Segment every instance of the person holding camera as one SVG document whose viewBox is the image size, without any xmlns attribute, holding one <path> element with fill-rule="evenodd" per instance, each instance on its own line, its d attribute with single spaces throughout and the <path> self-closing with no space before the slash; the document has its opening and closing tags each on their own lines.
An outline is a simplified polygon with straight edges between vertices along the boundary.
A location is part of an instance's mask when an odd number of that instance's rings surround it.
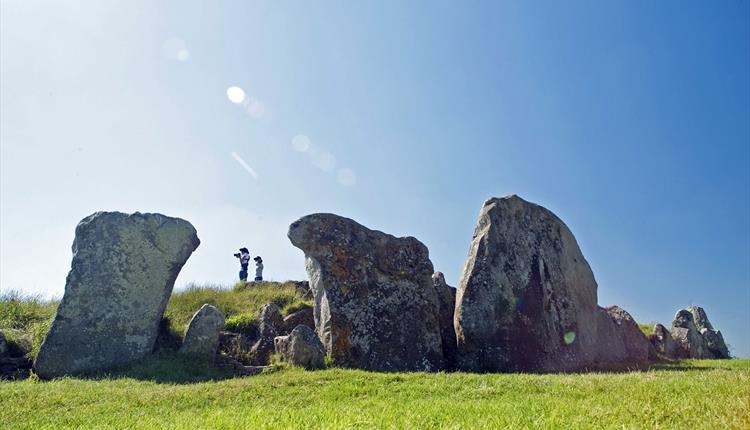
<svg viewBox="0 0 750 430">
<path fill-rule="evenodd" d="M 247 281 L 248 273 L 248 268 L 250 257 L 249 250 L 244 247 L 239 249 L 240 253 L 234 254 L 234 257 L 239 259 L 241 267 L 239 274 L 240 281 Z"/>
</svg>

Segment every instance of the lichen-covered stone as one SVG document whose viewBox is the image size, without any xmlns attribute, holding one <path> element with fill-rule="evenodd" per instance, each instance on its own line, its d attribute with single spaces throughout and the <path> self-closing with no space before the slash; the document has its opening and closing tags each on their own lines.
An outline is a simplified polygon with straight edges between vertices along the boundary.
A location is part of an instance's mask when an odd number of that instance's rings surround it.
<svg viewBox="0 0 750 430">
<path fill-rule="evenodd" d="M 458 349 L 458 368 L 471 371 L 569 371 L 644 361 L 643 350 L 648 354 L 648 341 L 633 330 L 635 321 L 621 308 L 602 309 L 597 306 L 597 285 L 592 271 L 581 251 L 573 234 L 563 222 L 549 210 L 512 195 L 488 200 L 483 205 L 458 287 L 454 320 Z"/>
<path fill-rule="evenodd" d="M 283 321 L 280 310 L 277 305 L 270 303 L 262 306 L 259 319 L 259 337 L 257 341 L 250 350 L 251 360 L 251 364 L 258 366 L 267 365 L 270 357 L 274 350 L 274 340 L 278 335 L 283 323 Z"/>
<path fill-rule="evenodd" d="M 180 348 L 179 352 L 203 357 L 212 362 L 216 354 L 219 343 L 219 335 L 225 324 L 225 317 L 217 308 L 209 304 L 204 304 L 193 316 L 190 321 L 184 337 L 183 343 Z"/>
<path fill-rule="evenodd" d="M 43 378 L 99 371 L 128 364 L 143 357 L 152 351 L 161 319 L 176 278 L 184 264 L 200 242 L 192 225 L 187 221 L 158 214 L 126 214 L 115 212 L 98 212 L 82 220 L 76 228 L 71 269 L 68 275 L 64 295 L 52 324 L 42 344 L 34 365 L 36 373 Z"/>
<path fill-rule="evenodd" d="M 439 318 L 442 346 L 444 361 L 444 367 L 449 370 L 455 368 L 457 351 L 456 338 L 453 320 L 454 316 L 456 289 L 448 286 L 442 272 L 435 272 L 432 276 L 433 285 L 436 291 L 438 297 L 439 311 Z"/>
<path fill-rule="evenodd" d="M 305 325 L 297 325 L 288 336 L 277 336 L 274 341 L 275 345 L 275 351 L 282 356 L 285 361 L 294 366 L 303 367 L 307 369 L 316 369 L 324 367 L 325 352 L 325 348 L 313 329 Z"/>
<path fill-rule="evenodd" d="M 293 245 L 304 251 L 309 279 L 315 302 L 314 316 L 318 335 L 335 363 L 342 366 L 376 370 L 437 370 L 443 366 L 437 295 L 431 281 L 433 270 L 426 247 L 413 237 L 399 238 L 367 228 L 350 219 L 331 214 L 313 214 L 302 218 L 291 225 L 288 234 Z"/>
</svg>

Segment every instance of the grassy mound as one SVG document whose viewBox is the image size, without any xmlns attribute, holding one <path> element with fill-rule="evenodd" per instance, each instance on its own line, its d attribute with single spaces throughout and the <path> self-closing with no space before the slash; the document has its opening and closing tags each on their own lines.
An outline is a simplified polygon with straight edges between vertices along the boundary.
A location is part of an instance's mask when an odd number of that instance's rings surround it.
<svg viewBox="0 0 750 430">
<path fill-rule="evenodd" d="M 226 330 L 238 332 L 250 332 L 257 326 L 257 319 L 260 307 L 267 303 L 274 303 L 280 307 L 285 315 L 306 306 L 311 306 L 310 302 L 302 300 L 296 292 L 296 284 L 291 282 L 265 282 L 257 284 L 238 284 L 234 286 L 210 285 L 190 285 L 183 290 L 174 292 L 170 298 L 160 329 L 158 343 L 162 349 L 172 349 L 178 346 L 191 317 L 205 303 L 212 304 L 222 311 L 227 319 Z M 12 356 L 28 355 L 31 359 L 36 355 L 57 309 L 59 301 L 45 300 L 38 297 L 11 291 L 0 294 L 0 331 L 6 335 Z"/>
</svg>

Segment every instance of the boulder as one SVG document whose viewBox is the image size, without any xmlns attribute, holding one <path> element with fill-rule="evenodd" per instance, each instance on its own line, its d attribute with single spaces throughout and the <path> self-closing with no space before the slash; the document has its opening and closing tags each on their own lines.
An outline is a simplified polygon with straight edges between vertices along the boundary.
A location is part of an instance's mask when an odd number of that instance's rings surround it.
<svg viewBox="0 0 750 430">
<path fill-rule="evenodd" d="M 293 329 L 299 325 L 305 325 L 311 327 L 315 327 L 314 316 L 314 311 L 312 307 L 306 307 L 288 315 L 288 316 L 283 319 L 281 334 L 289 334 Z"/>
<path fill-rule="evenodd" d="M 252 365 L 260 366 L 268 364 L 270 356 L 274 350 L 274 340 L 278 333 L 282 325 L 283 321 L 280 310 L 277 305 L 270 303 L 262 306 L 259 319 L 259 337 L 256 343 L 252 347 L 250 352 Z"/>
<path fill-rule="evenodd" d="M 201 356 L 212 362 L 218 349 L 220 332 L 224 327 L 226 317 L 215 307 L 209 304 L 204 304 L 193 316 L 190 321 L 182 344 L 179 351 L 181 353 Z"/>
<path fill-rule="evenodd" d="M 676 314 L 672 323 L 671 334 L 678 347 L 682 349 L 681 355 L 687 358 L 706 359 L 713 358 L 713 355 L 708 349 L 707 343 L 694 323 L 693 315 L 689 310 L 681 309 Z"/>
<path fill-rule="evenodd" d="M 291 225 L 288 234 L 292 244 L 304 251 L 309 279 L 315 302 L 314 314 L 317 333 L 334 362 L 339 366 L 386 371 L 425 371 L 441 369 L 443 362 L 437 296 L 431 280 L 433 269 L 426 246 L 413 237 L 400 238 L 378 231 L 371 230 L 350 219 L 332 214 L 314 214 L 303 217 Z"/>
<path fill-rule="evenodd" d="M 617 306 L 613 306 L 605 308 L 598 307 L 597 336 L 598 340 L 597 351 L 597 360 L 593 367 L 607 367 L 622 364 L 643 364 L 648 362 L 650 357 L 651 344 L 636 322 L 628 312 Z"/>
<path fill-rule="evenodd" d="M 683 351 L 673 339 L 669 330 L 661 324 L 657 323 L 654 327 L 654 331 L 651 337 L 651 342 L 656 351 L 659 356 L 669 359 L 676 359 L 683 358 Z"/>
<path fill-rule="evenodd" d="M 720 331 L 715 330 L 709 320 L 703 308 L 696 306 L 690 306 L 686 309 L 693 315 L 694 324 L 706 342 L 706 346 L 715 358 L 721 359 L 730 358 L 730 354 L 727 346 Z"/>
<path fill-rule="evenodd" d="M 458 350 L 457 364 L 460 369 L 471 371 L 511 372 L 520 371 L 547 372 L 571 371 L 644 363 L 649 357 L 649 343 L 629 314 L 619 307 L 601 308 L 597 305 L 597 285 L 592 270 L 583 255 L 574 236 L 564 222 L 544 207 L 528 202 L 515 195 L 488 199 L 482 207 L 457 291 L 454 321 Z"/>
<path fill-rule="evenodd" d="M 1 331 L 0 334 L 0 357 L 1 357 L 5 356 L 8 352 L 8 346 L 4 335 Z"/>
<path fill-rule="evenodd" d="M 158 214 L 98 212 L 82 220 L 76 228 L 71 269 L 68 275 L 64 295 L 52 324 L 42 344 L 34 365 L 36 373 L 43 378 L 94 372 L 125 365 L 142 358 L 153 350 L 160 322 L 176 278 L 184 264 L 200 242 L 192 225 L 187 221 Z"/>
<path fill-rule="evenodd" d="M 456 293 L 456 289 L 448 286 L 442 272 L 435 272 L 432 276 L 433 285 L 436 291 L 438 297 L 439 311 L 439 321 L 440 327 L 442 348 L 444 360 L 444 367 L 449 370 L 454 369 L 456 362 L 456 337 L 453 323 Z"/>
<path fill-rule="evenodd" d="M 303 367 L 307 369 L 316 369 L 324 367 L 324 361 L 326 350 L 322 343 L 313 329 L 305 325 L 297 325 L 288 336 L 277 336 L 274 341 L 275 345 L 275 351 L 282 356 L 285 361 L 294 366 Z"/>
</svg>

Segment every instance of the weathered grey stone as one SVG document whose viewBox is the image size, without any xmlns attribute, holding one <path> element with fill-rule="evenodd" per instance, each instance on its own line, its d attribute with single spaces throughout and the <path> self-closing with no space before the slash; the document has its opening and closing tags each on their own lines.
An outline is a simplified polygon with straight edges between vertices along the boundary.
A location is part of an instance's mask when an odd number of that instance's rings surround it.
<svg viewBox="0 0 750 430">
<path fill-rule="evenodd" d="M 597 360 L 593 367 L 607 367 L 613 365 L 628 364 L 628 365 L 648 363 L 651 346 L 649 340 L 640 329 L 637 323 L 628 312 L 617 306 L 612 306 L 605 308 L 598 307 L 597 335 L 598 343 L 596 350 L 597 354 Z"/>
<path fill-rule="evenodd" d="M 658 355 L 664 358 L 671 359 L 675 359 L 684 358 L 683 350 L 675 343 L 669 330 L 661 324 L 657 323 L 654 327 L 654 331 L 652 336 L 651 341 Z"/>
<path fill-rule="evenodd" d="M 313 329 L 305 325 L 297 325 L 288 336 L 277 336 L 274 341 L 276 353 L 280 354 L 286 362 L 294 366 L 303 367 L 309 369 L 315 369 L 324 367 L 325 348 Z"/>
<path fill-rule="evenodd" d="M 314 311 L 312 307 L 306 307 L 289 315 L 283 319 L 281 334 L 289 334 L 293 329 L 299 325 L 306 325 L 310 327 L 315 327 L 314 315 Z"/>
<path fill-rule="evenodd" d="M 1 331 L 0 334 L 0 357 L 4 356 L 8 353 L 8 348 L 6 340 L 4 335 Z"/>
<path fill-rule="evenodd" d="M 252 365 L 260 366 L 268 364 L 270 356 L 274 350 L 274 339 L 278 335 L 283 322 L 280 310 L 277 305 L 270 303 L 262 306 L 259 319 L 259 339 L 253 346 L 250 352 Z"/>
<path fill-rule="evenodd" d="M 460 369 L 477 371 L 561 371 L 578 369 L 589 365 L 596 360 L 597 326 L 597 285 L 592 272 L 568 227 L 549 210 L 513 195 L 486 201 L 481 211 L 468 256 L 458 287 L 454 324 L 456 330 Z"/>
<path fill-rule="evenodd" d="M 594 276 L 573 235 L 566 225 L 549 210 L 512 195 L 487 200 L 482 208 L 458 288 L 454 320 L 458 349 L 458 368 L 472 371 L 527 371 L 544 372 L 569 371 L 618 365 L 639 364 L 648 360 L 650 345 L 629 314 L 617 306 L 605 309 L 597 307 L 597 285 Z"/>
<path fill-rule="evenodd" d="M 439 318 L 442 346 L 444 361 L 444 367 L 449 370 L 455 369 L 456 363 L 457 348 L 455 331 L 453 322 L 455 305 L 456 289 L 448 286 L 442 272 L 435 272 L 432 276 L 433 285 L 436 291 L 438 297 L 439 311 Z"/>
<path fill-rule="evenodd" d="M 179 351 L 181 353 L 192 354 L 201 356 L 212 362 L 216 354 L 219 343 L 219 335 L 225 324 L 225 317 L 217 308 L 209 304 L 204 304 L 193 316 L 190 321 L 181 347 Z"/>
<path fill-rule="evenodd" d="M 433 269 L 425 246 L 413 237 L 399 238 L 366 228 L 352 220 L 331 214 L 313 214 L 302 218 L 291 225 L 288 234 L 293 245 L 304 251 L 308 275 L 315 302 L 315 322 L 318 335 L 335 363 L 342 366 L 376 370 L 436 370 L 443 366 L 438 309 L 438 299 L 431 280 Z"/>
<path fill-rule="evenodd" d="M 713 327 L 710 322 L 703 308 L 698 306 L 689 306 L 687 309 L 693 317 L 693 321 L 696 327 L 699 331 L 705 328 L 706 329 L 713 330 Z"/>
<path fill-rule="evenodd" d="M 126 214 L 115 212 L 98 212 L 82 220 L 77 226 L 73 246 L 73 258 L 62 301 L 35 361 L 35 371 L 42 378 L 99 371 L 128 364 L 143 357 L 152 351 L 162 316 L 179 271 L 200 242 L 192 225 L 187 221 L 158 214 Z"/>
<path fill-rule="evenodd" d="M 709 351 L 706 341 L 694 323 L 693 315 L 689 310 L 681 309 L 676 314 L 672 323 L 671 334 L 678 347 L 683 350 L 680 355 L 688 358 L 705 359 L 714 358 L 713 354 Z"/>
<path fill-rule="evenodd" d="M 686 309 L 691 312 L 696 327 L 706 342 L 706 346 L 715 358 L 721 359 L 730 358 L 730 354 L 727 346 L 720 331 L 715 330 L 709 320 L 703 308 L 696 306 L 690 306 Z"/>
</svg>

